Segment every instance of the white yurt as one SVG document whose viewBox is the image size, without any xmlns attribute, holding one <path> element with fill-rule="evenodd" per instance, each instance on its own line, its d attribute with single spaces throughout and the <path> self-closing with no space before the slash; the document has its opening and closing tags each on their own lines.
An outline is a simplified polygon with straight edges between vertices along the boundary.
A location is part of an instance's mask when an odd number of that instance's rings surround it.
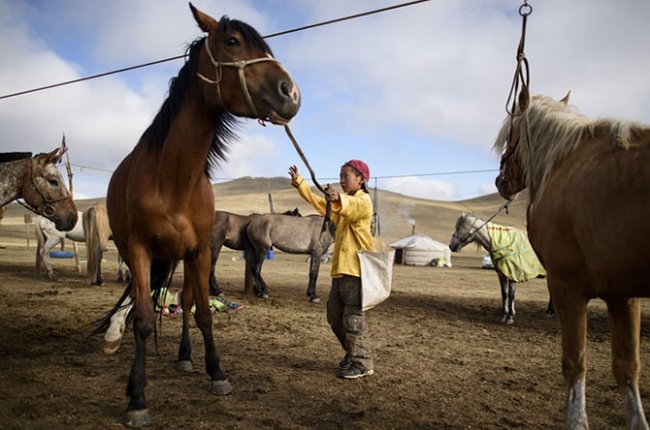
<svg viewBox="0 0 650 430">
<path fill-rule="evenodd" d="M 409 236 L 389 244 L 392 247 L 396 249 L 395 258 L 396 264 L 417 265 L 421 266 L 426 265 L 430 265 L 438 267 L 451 267 L 451 250 L 447 245 L 439 242 L 426 235 L 417 234 Z"/>
</svg>

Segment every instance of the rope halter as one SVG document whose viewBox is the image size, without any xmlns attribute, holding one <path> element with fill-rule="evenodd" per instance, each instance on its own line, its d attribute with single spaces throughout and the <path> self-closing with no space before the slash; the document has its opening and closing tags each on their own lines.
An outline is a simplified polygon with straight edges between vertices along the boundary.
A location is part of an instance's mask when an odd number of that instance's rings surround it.
<svg viewBox="0 0 650 430">
<path fill-rule="evenodd" d="M 269 56 L 247 60 L 243 60 L 230 62 L 220 62 L 215 60 L 209 45 L 209 35 L 205 39 L 205 48 L 209 58 L 215 69 L 215 80 L 210 79 L 198 72 L 197 71 L 197 76 L 205 82 L 216 85 L 216 91 L 219 101 L 223 107 L 223 102 L 221 94 L 220 85 L 222 74 L 222 67 L 233 67 L 238 69 L 238 74 L 241 87 L 248 104 L 254 115 L 258 119 L 263 120 L 259 115 L 255 107 L 247 85 L 244 73 L 244 68 L 253 64 L 270 61 L 280 64 L 278 60 Z"/>
</svg>

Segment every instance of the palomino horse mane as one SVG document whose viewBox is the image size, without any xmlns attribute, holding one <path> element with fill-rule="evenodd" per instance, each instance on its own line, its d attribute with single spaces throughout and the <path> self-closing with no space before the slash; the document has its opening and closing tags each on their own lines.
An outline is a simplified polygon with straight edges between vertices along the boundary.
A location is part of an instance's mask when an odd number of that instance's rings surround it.
<svg viewBox="0 0 650 430">
<path fill-rule="evenodd" d="M 23 159 L 32 157 L 32 153 L 30 152 L 9 152 L 5 153 L 0 153 L 0 163 L 21 160 Z"/>
<path fill-rule="evenodd" d="M 639 123 L 608 118 L 592 119 L 577 112 L 574 107 L 543 95 L 535 95 L 530 98 L 528 106 L 524 109 L 523 113 L 519 111 L 512 121 L 507 117 L 493 145 L 493 151 L 502 155 L 509 145 L 516 145 L 512 154 L 522 162 L 522 172 L 526 187 L 537 189 L 535 195 L 540 195 L 555 167 L 581 144 L 597 144 L 595 137 L 597 130 L 607 130 L 612 146 L 626 149 L 642 140 L 637 138 L 650 128 Z M 508 143 L 512 135 L 518 141 Z M 529 142 L 535 142 L 534 146 Z"/>
</svg>

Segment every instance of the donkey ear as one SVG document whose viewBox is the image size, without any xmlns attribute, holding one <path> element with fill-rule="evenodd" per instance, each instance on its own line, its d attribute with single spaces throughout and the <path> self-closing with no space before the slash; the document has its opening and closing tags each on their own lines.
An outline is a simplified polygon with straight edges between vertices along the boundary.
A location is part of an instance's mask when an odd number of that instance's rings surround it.
<svg viewBox="0 0 650 430">
<path fill-rule="evenodd" d="M 213 18 L 194 7 L 190 1 L 189 6 L 196 21 L 198 25 L 204 32 L 208 33 L 215 29 L 219 26 L 218 22 Z"/>
<path fill-rule="evenodd" d="M 567 106 L 570 97 L 571 91 L 570 89 L 565 96 L 559 101 Z"/>
</svg>

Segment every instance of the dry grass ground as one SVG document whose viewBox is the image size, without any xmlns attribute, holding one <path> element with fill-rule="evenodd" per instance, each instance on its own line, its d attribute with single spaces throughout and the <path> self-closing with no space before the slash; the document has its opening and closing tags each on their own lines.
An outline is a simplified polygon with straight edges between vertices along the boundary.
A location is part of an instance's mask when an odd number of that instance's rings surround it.
<svg viewBox="0 0 650 430">
<path fill-rule="evenodd" d="M 308 269 L 304 256 L 277 253 L 262 269 L 271 291 L 271 300 L 250 300 L 242 295 L 243 263 L 238 253 L 225 251 L 216 270 L 228 298 L 244 304 L 244 309 L 232 315 L 213 314 L 216 343 L 235 391 L 223 399 L 208 394 L 202 363 L 202 342 L 197 329 L 193 328 L 194 372 L 182 375 L 174 369 L 181 324 L 179 317 L 165 317 L 159 330 L 158 354 L 149 342 L 147 398 L 153 419 L 151 428 L 300 429 L 554 429 L 563 427 L 564 391 L 560 370 L 559 332 L 556 320 L 543 317 L 548 295 L 543 279 L 519 285 L 516 323 L 510 327 L 500 324 L 498 283 L 495 273 L 479 268 L 483 252 L 472 248 L 454 257 L 454 268 L 395 266 L 393 294 L 387 301 L 368 313 L 369 332 L 376 359 L 376 375 L 348 382 L 335 377 L 335 367 L 342 354 L 325 321 L 325 302 L 310 305 L 305 294 Z M 103 356 L 101 337 L 88 337 L 89 325 L 114 304 L 123 288 L 113 281 L 102 287 L 89 287 L 71 260 L 55 260 L 56 282 L 33 273 L 34 241 L 27 250 L 21 208 L 12 205 L 0 226 L 0 289 L 5 305 L 0 315 L 0 428 L 17 429 L 118 428 L 126 405 L 125 388 L 133 353 L 133 335 L 127 331 L 122 348 L 114 356 Z M 488 217 L 501 203 L 495 196 L 455 203 L 414 200 L 398 195 L 380 192 L 381 235 L 388 241 L 410 234 L 412 228 L 399 214 L 407 206 L 416 222 L 416 231 L 447 243 L 458 212 L 469 209 Z M 587 398 L 592 429 L 624 428 L 623 400 L 610 373 L 609 334 L 606 311 L 601 301 L 590 304 Z M 276 211 L 299 207 L 304 214 L 310 212 L 286 185 L 288 181 L 243 180 L 217 186 L 219 208 L 241 213 L 267 211 L 267 189 L 272 189 Z M 499 215 L 498 223 L 523 226 L 523 203 L 517 203 L 509 216 Z M 106 255 L 105 272 L 108 279 L 114 279 L 116 266 L 114 249 Z M 324 296 L 329 286 L 327 263 L 321 272 L 317 290 Z M 646 366 L 649 358 L 648 330 L 642 330 L 642 358 Z M 642 396 L 647 400 L 650 378 L 645 371 L 641 381 Z M 643 301 L 643 324 L 647 326 L 648 304 Z M 174 288 L 180 288 L 180 273 L 175 277 Z"/>
</svg>

